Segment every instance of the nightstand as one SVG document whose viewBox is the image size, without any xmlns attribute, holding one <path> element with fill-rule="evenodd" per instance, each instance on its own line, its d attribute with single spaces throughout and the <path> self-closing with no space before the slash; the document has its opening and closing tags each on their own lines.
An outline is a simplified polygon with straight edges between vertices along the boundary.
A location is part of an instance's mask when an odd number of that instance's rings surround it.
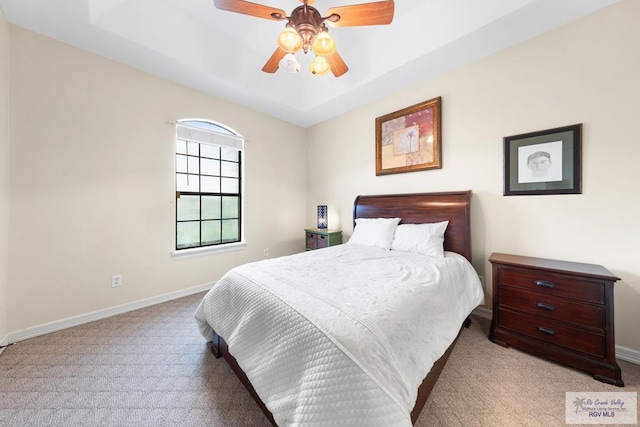
<svg viewBox="0 0 640 427">
<path fill-rule="evenodd" d="M 494 253 L 489 259 L 492 264 L 493 302 L 493 316 L 489 337 L 491 341 L 506 347 L 511 346 L 536 355 L 591 373 L 595 379 L 622 387 L 621 371 L 615 357 L 614 312 L 613 290 L 615 281 L 621 280 L 600 265 L 588 264 Z"/>
<path fill-rule="evenodd" d="M 305 229 L 305 239 L 306 245 L 305 250 L 311 250 L 318 249 L 341 244 L 342 242 L 342 232 L 338 230 L 334 230 L 313 228 Z"/>
</svg>

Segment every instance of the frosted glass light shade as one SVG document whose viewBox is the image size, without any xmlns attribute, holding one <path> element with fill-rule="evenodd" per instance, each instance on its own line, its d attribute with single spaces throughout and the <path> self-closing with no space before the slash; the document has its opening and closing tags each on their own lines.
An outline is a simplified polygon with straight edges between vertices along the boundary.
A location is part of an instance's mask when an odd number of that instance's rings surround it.
<svg viewBox="0 0 640 427">
<path fill-rule="evenodd" d="M 330 68 L 329 64 L 324 57 L 320 56 L 316 56 L 312 62 L 309 67 L 310 72 L 315 75 L 323 75 L 329 72 Z"/>
<path fill-rule="evenodd" d="M 332 54 L 336 49 L 336 44 L 335 40 L 331 37 L 327 31 L 320 31 L 315 39 L 312 44 L 312 50 L 316 55 L 325 56 Z"/>
<path fill-rule="evenodd" d="M 292 53 L 287 53 L 279 62 L 279 67 L 290 73 L 295 73 L 299 72 L 300 68 L 300 64 Z"/>
<path fill-rule="evenodd" d="M 286 27 L 279 35 L 277 41 L 278 46 L 283 50 L 289 53 L 293 53 L 296 52 L 302 48 L 303 40 L 301 36 L 297 32 L 294 28 L 290 27 Z"/>
</svg>

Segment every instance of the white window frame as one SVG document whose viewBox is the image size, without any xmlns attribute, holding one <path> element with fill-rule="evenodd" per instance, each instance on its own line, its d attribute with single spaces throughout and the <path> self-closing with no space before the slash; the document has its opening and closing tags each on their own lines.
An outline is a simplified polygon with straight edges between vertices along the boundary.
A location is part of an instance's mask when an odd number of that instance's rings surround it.
<svg viewBox="0 0 640 427">
<path fill-rule="evenodd" d="M 245 240 L 245 235 L 244 218 L 245 214 L 244 205 L 244 182 L 245 178 L 244 167 L 244 143 L 246 139 L 241 135 L 229 127 L 213 121 L 205 119 L 183 119 L 176 122 L 176 136 L 174 141 L 177 144 L 178 139 L 219 147 L 230 147 L 238 149 L 241 157 L 240 168 L 240 241 L 236 242 L 182 249 L 176 249 L 175 232 L 174 235 L 174 249 L 170 255 L 176 260 L 186 259 L 214 254 L 238 251 L 242 250 L 248 246 Z M 229 134 L 193 126 L 186 124 L 194 121 L 203 122 L 227 130 Z M 174 216 L 173 226 L 175 231 L 177 224 L 177 217 Z M 177 171 L 174 167 L 174 180 L 177 175 Z M 177 150 L 174 147 L 174 155 Z"/>
</svg>

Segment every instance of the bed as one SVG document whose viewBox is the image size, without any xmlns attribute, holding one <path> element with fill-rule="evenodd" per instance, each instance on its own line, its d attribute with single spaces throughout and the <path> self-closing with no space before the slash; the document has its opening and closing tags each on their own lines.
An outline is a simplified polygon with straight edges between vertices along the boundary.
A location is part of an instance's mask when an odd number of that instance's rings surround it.
<svg viewBox="0 0 640 427">
<path fill-rule="evenodd" d="M 456 192 L 357 196 L 353 206 L 354 230 L 377 221 L 387 222 L 398 217 L 401 224 L 435 224 L 447 221 L 442 258 L 360 244 L 354 231 L 353 243 L 243 265 L 231 270 L 204 297 L 195 313 L 202 335 L 211 342 L 211 349 L 216 356 L 224 358 L 274 425 L 361 425 L 408 426 L 415 423 L 464 326 L 468 326 L 470 312 L 484 300 L 479 278 L 471 266 L 470 191 Z"/>
</svg>

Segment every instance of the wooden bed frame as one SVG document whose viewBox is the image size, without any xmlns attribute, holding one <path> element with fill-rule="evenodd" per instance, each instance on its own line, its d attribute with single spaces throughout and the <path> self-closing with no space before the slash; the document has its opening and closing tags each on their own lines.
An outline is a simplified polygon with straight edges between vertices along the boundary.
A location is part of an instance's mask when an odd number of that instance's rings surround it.
<svg viewBox="0 0 640 427">
<path fill-rule="evenodd" d="M 356 218 L 390 218 L 397 217 L 402 218 L 401 223 L 430 223 L 444 221 L 449 221 L 445 236 L 444 247 L 446 251 L 452 251 L 461 254 L 471 262 L 470 200 L 472 192 L 470 191 L 449 192 L 359 196 L 355 199 L 353 211 L 354 227 Z M 217 358 L 223 357 L 244 385 L 273 425 L 277 425 L 273 417 L 256 392 L 234 357 L 228 350 L 228 346 L 223 338 L 214 333 L 214 337 L 211 343 L 211 350 Z M 415 423 L 450 355 L 458 339 L 459 334 L 441 358 L 437 360 L 419 388 L 417 400 L 411 415 L 411 421 Z M 461 327 L 469 327 L 471 319 L 467 318 Z"/>
</svg>

